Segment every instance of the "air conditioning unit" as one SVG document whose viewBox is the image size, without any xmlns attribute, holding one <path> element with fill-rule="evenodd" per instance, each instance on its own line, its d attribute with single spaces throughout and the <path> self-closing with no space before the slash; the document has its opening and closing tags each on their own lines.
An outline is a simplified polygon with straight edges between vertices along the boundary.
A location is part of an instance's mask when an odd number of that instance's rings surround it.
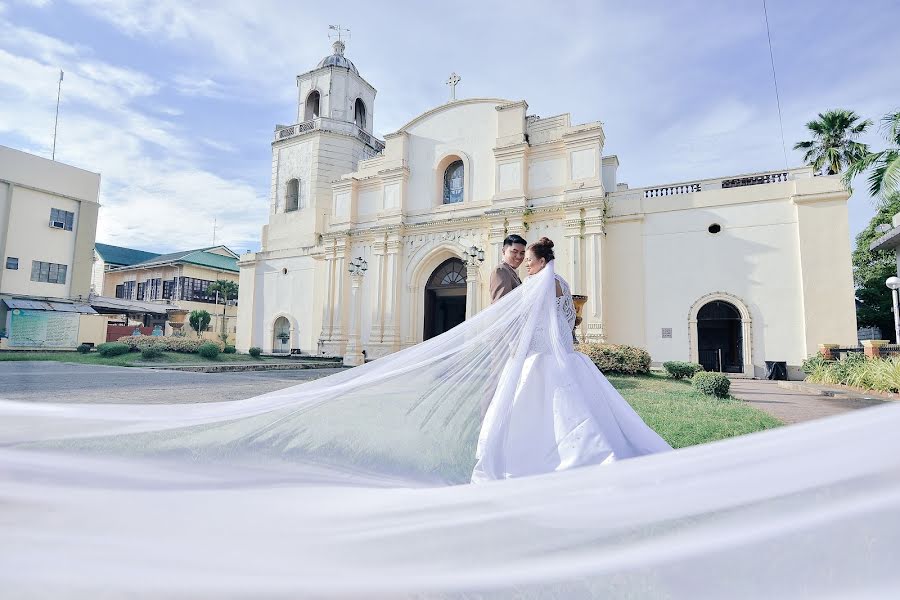
<svg viewBox="0 0 900 600">
<path fill-rule="evenodd" d="M 64 229 L 65 227 L 65 223 L 60 221 L 51 221 L 50 224 L 51 227 L 56 228 Z"/>
</svg>

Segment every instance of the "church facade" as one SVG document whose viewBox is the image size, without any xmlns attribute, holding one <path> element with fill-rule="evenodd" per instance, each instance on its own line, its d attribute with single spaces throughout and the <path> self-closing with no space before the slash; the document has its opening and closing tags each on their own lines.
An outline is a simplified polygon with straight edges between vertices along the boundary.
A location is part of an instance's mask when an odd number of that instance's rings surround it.
<svg viewBox="0 0 900 600">
<path fill-rule="evenodd" d="M 346 364 L 361 364 L 435 336 L 488 306 L 488 272 L 499 260 L 504 237 L 515 232 L 530 241 L 546 235 L 556 243 L 557 271 L 568 280 L 574 294 L 587 296 L 577 337 L 591 341 L 628 344 L 647 348 L 656 364 L 673 359 L 699 361 L 708 369 L 748 376 L 762 376 L 766 361 L 785 361 L 792 376 L 798 375 L 800 363 L 822 343 L 856 344 L 856 325 L 847 215 L 848 194 L 836 177 L 816 177 L 809 168 L 745 174 L 635 189 L 617 181 L 618 157 L 604 153 L 605 139 L 601 122 L 573 124 L 568 114 L 543 118 L 529 114 L 526 101 L 495 98 L 454 99 L 416 117 L 381 141 L 373 135 L 375 89 L 365 81 L 337 41 L 333 52 L 314 69 L 297 77 L 298 109 L 296 124 L 276 127 L 273 146 L 269 223 L 263 228 L 260 251 L 241 256 L 237 346 L 242 352 L 255 345 L 264 351 L 343 356 Z"/>
</svg>

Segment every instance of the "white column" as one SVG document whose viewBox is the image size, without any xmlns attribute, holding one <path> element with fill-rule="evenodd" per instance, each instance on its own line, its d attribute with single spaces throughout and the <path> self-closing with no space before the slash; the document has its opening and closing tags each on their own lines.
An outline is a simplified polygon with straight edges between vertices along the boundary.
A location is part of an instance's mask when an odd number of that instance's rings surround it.
<svg viewBox="0 0 900 600">
<path fill-rule="evenodd" d="M 603 314 L 603 247 L 604 233 L 592 233 L 588 235 L 586 264 L 587 268 L 587 286 L 586 293 L 589 297 L 586 308 L 589 314 L 583 316 L 583 322 L 587 324 L 587 332 L 586 337 L 589 341 L 602 343 L 606 341 Z"/>
<path fill-rule="evenodd" d="M 326 256 L 326 271 L 325 296 L 323 308 L 322 329 L 318 341 L 319 353 L 325 352 L 325 345 L 331 341 L 332 331 L 332 308 L 334 300 L 333 286 L 334 284 L 334 271 L 335 265 L 333 256 Z"/>
<path fill-rule="evenodd" d="M 470 259 L 466 269 L 467 283 L 466 308 L 466 321 L 473 316 L 479 311 L 479 267 Z"/>
<path fill-rule="evenodd" d="M 369 345 L 376 345 L 381 343 L 383 335 L 384 323 L 384 305 L 383 300 L 385 293 L 383 288 L 385 287 L 385 242 L 378 242 L 373 245 L 374 264 L 370 265 L 369 272 L 373 273 L 374 279 L 371 286 L 373 297 L 373 308 L 369 338 Z"/>
<path fill-rule="evenodd" d="M 583 294 L 581 259 L 581 238 L 580 233 L 569 235 L 569 283 L 573 294 Z"/>
<path fill-rule="evenodd" d="M 386 265 L 384 283 L 384 324 L 382 341 L 385 346 L 386 351 L 391 352 L 398 350 L 400 341 L 400 332 L 397 317 L 400 300 L 398 293 L 400 287 L 399 258 L 400 240 L 388 240 L 387 245 Z"/>
<path fill-rule="evenodd" d="M 363 275 L 359 274 L 354 274 L 350 276 L 351 282 L 351 309 L 349 321 L 348 338 L 346 349 L 343 359 L 344 366 L 355 366 L 362 365 L 365 361 L 361 346 L 361 293 L 360 289 Z"/>
</svg>

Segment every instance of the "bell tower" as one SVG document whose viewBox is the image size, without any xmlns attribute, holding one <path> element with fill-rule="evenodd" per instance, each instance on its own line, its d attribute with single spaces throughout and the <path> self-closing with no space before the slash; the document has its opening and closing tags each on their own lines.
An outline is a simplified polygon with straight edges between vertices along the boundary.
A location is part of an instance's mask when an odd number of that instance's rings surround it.
<svg viewBox="0 0 900 600">
<path fill-rule="evenodd" d="M 332 212 L 332 183 L 343 175 L 357 170 L 358 161 L 374 156 L 383 150 L 384 144 L 373 136 L 375 88 L 361 77 L 355 65 L 345 55 L 346 46 L 341 38 L 332 43 L 333 53 L 323 58 L 315 68 L 296 77 L 298 91 L 296 121 L 293 125 L 277 125 L 272 145 L 272 173 L 269 224 L 263 228 L 262 246 L 265 251 L 315 247 L 321 234 L 327 230 Z"/>
</svg>

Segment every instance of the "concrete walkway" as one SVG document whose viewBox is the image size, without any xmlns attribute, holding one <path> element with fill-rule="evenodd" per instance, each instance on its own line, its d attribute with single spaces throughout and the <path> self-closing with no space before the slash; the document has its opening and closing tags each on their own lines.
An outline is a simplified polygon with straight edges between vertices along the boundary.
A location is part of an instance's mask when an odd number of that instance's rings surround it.
<svg viewBox="0 0 900 600">
<path fill-rule="evenodd" d="M 776 417 L 787 425 L 839 414 L 853 410 L 879 405 L 891 401 L 878 398 L 869 398 L 858 395 L 852 395 L 828 397 L 809 391 L 781 388 L 776 381 L 766 380 L 732 379 L 730 391 L 731 395 L 748 403 Z"/>
</svg>

